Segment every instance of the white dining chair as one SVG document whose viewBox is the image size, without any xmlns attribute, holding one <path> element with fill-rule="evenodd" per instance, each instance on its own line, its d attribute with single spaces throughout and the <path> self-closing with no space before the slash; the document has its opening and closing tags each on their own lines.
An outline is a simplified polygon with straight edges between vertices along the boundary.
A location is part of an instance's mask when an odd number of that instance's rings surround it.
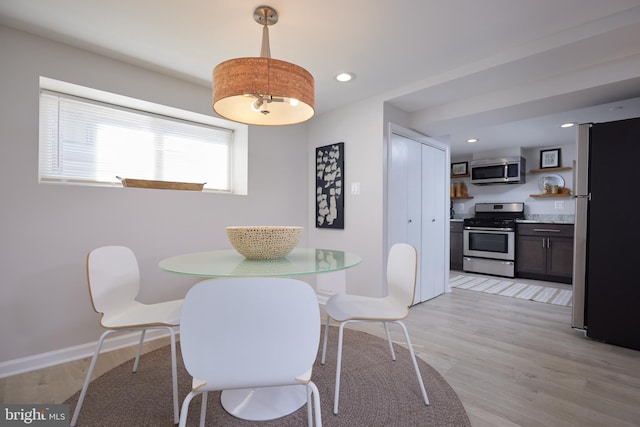
<svg viewBox="0 0 640 427">
<path fill-rule="evenodd" d="M 177 377 L 175 327 L 179 326 L 181 311 L 183 303 L 182 299 L 150 304 L 145 304 L 136 300 L 140 289 L 140 279 L 139 268 L 136 257 L 131 249 L 123 246 L 105 246 L 89 251 L 86 263 L 90 299 L 94 310 L 101 314 L 100 325 L 108 330 L 101 334 L 88 370 L 70 425 L 75 426 L 99 355 L 106 337 L 114 333 L 126 331 L 141 331 L 141 334 L 132 371 L 136 372 L 146 331 L 150 329 L 165 329 L 170 333 L 171 347 L 174 424 L 179 423 L 179 413 Z"/>
<path fill-rule="evenodd" d="M 356 322 L 381 322 L 384 326 L 393 361 L 396 359 L 388 327 L 388 323 L 398 324 L 402 329 L 418 380 L 419 385 L 425 404 L 429 405 L 428 398 L 407 329 L 402 320 L 409 315 L 409 308 L 413 303 L 416 285 L 417 263 L 417 252 L 413 246 L 403 243 L 393 244 L 388 254 L 387 271 L 387 296 L 381 298 L 342 294 L 336 294 L 330 297 L 326 304 L 327 319 L 324 334 L 321 363 L 325 364 L 330 319 L 339 322 L 339 328 L 334 403 L 333 414 L 338 414 L 344 326 Z"/>
<path fill-rule="evenodd" d="M 202 394 L 202 404 L 200 414 L 200 425 L 204 426 L 208 391 L 212 391 L 294 385 L 306 385 L 308 425 L 312 427 L 314 417 L 317 426 L 321 427 L 320 399 L 317 387 L 311 380 L 312 368 L 318 351 L 320 335 L 320 314 L 317 298 L 311 286 L 299 280 L 280 278 L 255 278 L 208 279 L 200 282 L 190 289 L 185 298 L 181 321 L 180 344 L 186 369 L 193 378 L 192 389 L 184 399 L 181 410 L 180 427 L 185 426 L 190 402 L 197 394 Z"/>
</svg>

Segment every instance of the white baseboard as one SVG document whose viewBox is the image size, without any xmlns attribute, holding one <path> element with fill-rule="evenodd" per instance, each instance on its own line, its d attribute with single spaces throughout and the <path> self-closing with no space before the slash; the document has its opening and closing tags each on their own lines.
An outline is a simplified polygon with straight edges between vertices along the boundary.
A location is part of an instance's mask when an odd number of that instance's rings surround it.
<svg viewBox="0 0 640 427">
<path fill-rule="evenodd" d="M 93 342 L 75 346 L 60 349 L 0 363 L 0 378 L 3 378 L 27 372 L 93 356 L 98 340 Z M 101 353 L 104 353 L 122 348 L 138 345 L 140 337 L 140 332 L 132 332 L 126 333 L 124 332 L 120 334 L 115 334 L 104 340 L 103 347 Z M 168 331 L 160 329 L 155 329 L 146 331 L 145 338 L 146 342 L 169 336 Z"/>
</svg>

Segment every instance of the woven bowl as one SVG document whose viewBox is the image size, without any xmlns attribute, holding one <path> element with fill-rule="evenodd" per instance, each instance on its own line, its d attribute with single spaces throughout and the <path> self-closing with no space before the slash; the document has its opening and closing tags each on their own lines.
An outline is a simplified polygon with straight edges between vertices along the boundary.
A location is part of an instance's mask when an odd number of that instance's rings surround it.
<svg viewBox="0 0 640 427">
<path fill-rule="evenodd" d="M 228 238 L 230 242 L 237 251 L 248 259 L 257 260 L 269 260 L 282 258 L 289 254 L 295 247 L 298 243 L 302 235 L 303 227 L 299 226 L 234 226 L 226 228 Z"/>
</svg>

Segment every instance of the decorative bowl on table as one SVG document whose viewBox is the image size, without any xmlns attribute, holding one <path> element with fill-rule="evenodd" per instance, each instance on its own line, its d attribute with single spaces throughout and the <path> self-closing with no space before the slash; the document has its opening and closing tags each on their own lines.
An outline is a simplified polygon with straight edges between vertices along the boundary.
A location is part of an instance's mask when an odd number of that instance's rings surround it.
<svg viewBox="0 0 640 427">
<path fill-rule="evenodd" d="M 299 226 L 231 226 L 226 228 L 228 238 L 230 242 L 237 251 L 248 259 L 255 260 L 270 260 L 283 258 L 287 255 L 296 247 L 303 233 L 303 227 Z"/>
</svg>

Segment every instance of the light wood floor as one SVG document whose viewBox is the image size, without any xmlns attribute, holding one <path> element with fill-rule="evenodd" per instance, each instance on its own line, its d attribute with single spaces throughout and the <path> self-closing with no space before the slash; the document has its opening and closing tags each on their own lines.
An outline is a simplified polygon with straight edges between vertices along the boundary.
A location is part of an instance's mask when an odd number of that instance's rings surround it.
<svg viewBox="0 0 640 427">
<path fill-rule="evenodd" d="M 640 352 L 589 340 L 580 332 L 570 328 L 571 308 L 457 289 L 452 292 L 413 307 L 406 323 L 418 356 L 435 368 L 455 390 L 463 403 L 474 427 L 489 426 L 640 426 Z M 60 403 L 80 389 L 88 364 L 87 359 L 0 380 L 0 401 L 7 403 Z M 100 355 L 96 375 L 134 356 L 132 348 Z M 361 324 L 354 327 L 384 337 L 382 326 Z M 151 350 L 166 344 L 165 340 L 157 340 L 146 348 Z M 392 327 L 393 338 L 402 344 L 401 334 Z"/>
</svg>

